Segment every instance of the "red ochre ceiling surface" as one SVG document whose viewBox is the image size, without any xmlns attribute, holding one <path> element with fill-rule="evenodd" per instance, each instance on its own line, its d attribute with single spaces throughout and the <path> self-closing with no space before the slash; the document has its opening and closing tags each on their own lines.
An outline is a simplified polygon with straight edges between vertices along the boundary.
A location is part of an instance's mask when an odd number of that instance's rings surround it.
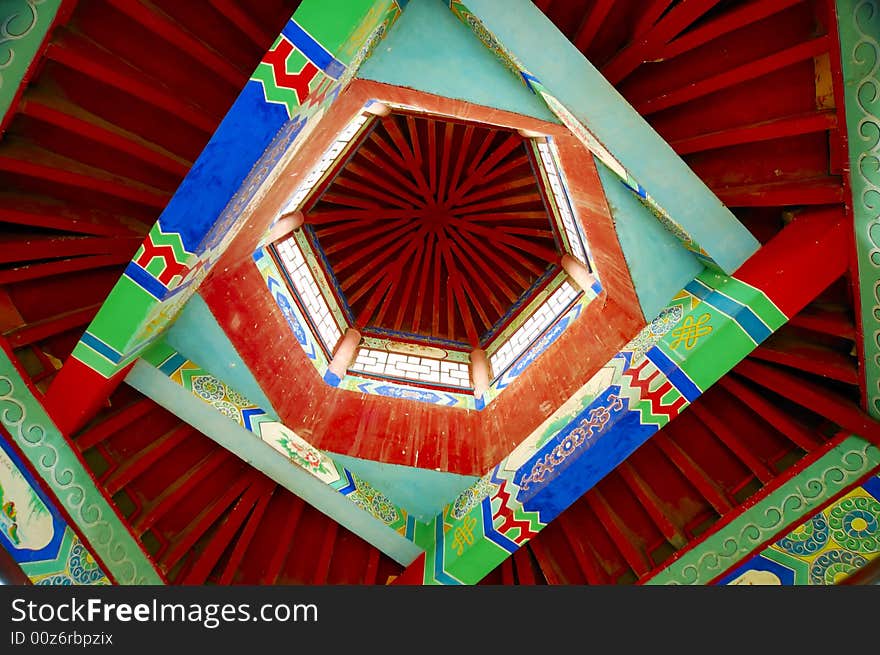
<svg viewBox="0 0 880 655">
<path fill-rule="evenodd" d="M 485 346 L 484 337 L 547 271 L 558 266 L 560 255 L 526 141 L 515 130 L 416 114 L 394 113 L 379 119 L 306 208 L 306 217 L 353 314 L 355 327 L 365 334 L 374 328 L 457 341 L 472 347 Z"/>
<path fill-rule="evenodd" d="M 238 237 L 203 284 L 201 294 L 286 425 L 323 450 L 392 463 L 480 476 L 506 455 L 602 366 L 644 323 L 591 155 L 565 128 L 515 114 L 378 83 L 356 80 L 342 95 L 301 150 L 291 158 Z M 394 104 L 421 107 L 427 114 L 459 117 L 468 123 L 454 123 L 452 144 L 461 143 L 468 124 L 481 123 L 506 129 L 473 126 L 472 143 L 479 131 L 496 130 L 476 165 L 511 166 L 508 171 L 474 189 L 496 194 L 495 184 L 525 177 L 530 167 L 518 129 L 553 136 L 569 186 L 572 204 L 584 227 L 604 290 L 569 329 L 508 388 L 482 411 L 472 411 L 340 390 L 326 385 L 298 345 L 250 258 L 260 239 L 299 184 L 349 121 L 372 99 Z M 560 257 L 550 235 L 534 240 L 544 257 L 510 247 L 504 252 L 517 253 L 543 271 Z M 415 122 L 429 187 L 421 197 L 410 192 L 412 205 L 430 205 L 430 170 L 427 117 Z M 376 138 L 389 138 L 383 160 L 408 145 L 393 146 L 387 125 L 409 132 L 406 116 L 387 118 Z M 380 188 L 375 179 L 369 183 L 388 196 L 401 182 L 394 174 L 375 167 L 367 169 L 388 180 Z M 438 212 L 430 221 L 432 233 L 454 231 L 446 214 Z M 307 226 L 329 199 L 340 199 L 334 182 L 313 211 L 306 211 Z M 528 211 L 545 211 L 533 177 L 533 190 Z M 509 253 L 504 275 L 527 270 Z M 433 317 L 435 297 L 429 293 L 421 312 Z M 484 238 L 480 254 L 490 258 L 491 238 Z M 363 248 L 371 244 L 340 224 Z M 395 322 L 398 312 L 388 309 L 383 320 Z M 458 235 L 459 243 L 478 243 L 480 239 Z M 420 305 L 409 303 L 395 306 L 412 310 L 411 319 Z M 435 139 L 448 129 L 434 122 Z M 484 213 L 473 225 L 491 224 Z M 519 223 L 502 221 L 510 233 Z M 401 274 L 403 284 L 411 274 L 409 266 Z M 363 158 L 359 155 L 352 158 L 356 171 Z M 488 294 L 479 297 L 492 310 Z M 343 272 L 356 274 L 360 263 Z M 475 309 L 471 315 L 475 323 L 481 321 Z M 544 228 L 531 228 L 551 230 L 545 213 Z M 472 162 L 464 161 L 462 177 Z M 319 240 L 325 226 L 318 222 Z M 434 152 L 443 160 L 442 146 Z"/>
</svg>

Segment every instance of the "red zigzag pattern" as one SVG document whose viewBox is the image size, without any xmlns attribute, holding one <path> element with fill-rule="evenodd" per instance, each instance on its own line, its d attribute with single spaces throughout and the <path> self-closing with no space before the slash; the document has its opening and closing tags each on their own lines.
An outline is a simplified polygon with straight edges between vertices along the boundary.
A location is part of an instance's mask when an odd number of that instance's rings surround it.
<svg viewBox="0 0 880 655">
<path fill-rule="evenodd" d="M 508 506 L 511 496 L 506 490 L 507 480 L 503 480 L 500 487 L 496 493 L 495 498 L 501 499 L 501 506 L 493 515 L 493 521 L 500 516 L 503 517 L 503 523 L 495 530 L 508 538 L 512 538 L 506 533 L 514 528 L 519 528 L 519 536 L 512 540 L 519 545 L 535 537 L 539 533 L 531 530 L 529 521 L 514 519 L 513 510 Z"/>
<path fill-rule="evenodd" d="M 650 390 L 651 383 L 661 372 L 657 370 L 644 380 L 639 377 L 643 370 L 651 363 L 646 359 L 637 367 L 628 369 L 623 372 L 623 376 L 628 377 L 630 386 L 639 390 L 641 399 L 650 401 L 651 413 L 665 416 L 670 420 L 679 414 L 688 401 L 681 395 L 672 404 L 663 404 L 662 397 L 674 387 L 667 379 L 654 390 Z M 637 409 L 631 405 L 629 409 Z"/>
</svg>

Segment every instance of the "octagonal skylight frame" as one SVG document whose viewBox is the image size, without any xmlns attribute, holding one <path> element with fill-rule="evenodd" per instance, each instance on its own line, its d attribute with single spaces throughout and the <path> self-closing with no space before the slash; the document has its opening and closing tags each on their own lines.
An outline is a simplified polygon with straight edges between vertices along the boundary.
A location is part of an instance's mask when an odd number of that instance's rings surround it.
<svg viewBox="0 0 880 655">
<path fill-rule="evenodd" d="M 559 250 L 578 260 L 592 276 L 592 286 L 582 290 L 566 271 L 550 269 L 528 289 L 498 324 L 488 331 L 483 347 L 489 362 L 489 389 L 477 394 L 473 374 L 465 377 L 464 372 L 472 370 L 467 344 L 406 334 L 407 340 L 383 339 L 379 329 L 362 337 L 343 379 L 328 374 L 327 367 L 347 330 L 353 327 L 354 318 L 320 248 L 315 249 L 316 238 L 306 236 L 307 225 L 260 247 L 253 257 L 275 267 L 275 271 L 286 283 L 288 296 L 308 334 L 291 326 L 301 347 L 309 354 L 317 345 L 324 357 L 309 357 L 327 384 L 360 392 L 422 401 L 469 409 L 481 409 L 531 365 L 602 290 L 584 233 L 574 211 L 564 173 L 551 136 L 520 130 Z M 278 213 L 273 224 L 312 205 L 327 188 L 382 116 L 392 111 L 419 114 L 434 118 L 462 120 L 455 116 L 396 102 L 368 101 L 344 127 Z"/>
</svg>

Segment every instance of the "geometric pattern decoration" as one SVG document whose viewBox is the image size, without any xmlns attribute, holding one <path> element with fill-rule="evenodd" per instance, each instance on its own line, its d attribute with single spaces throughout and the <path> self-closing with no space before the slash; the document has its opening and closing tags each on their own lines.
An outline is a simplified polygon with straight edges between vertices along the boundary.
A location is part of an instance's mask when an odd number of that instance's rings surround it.
<svg viewBox="0 0 880 655">
<path fill-rule="evenodd" d="M 95 484 L 91 476 L 66 438 L 61 434 L 22 378 L 5 349 L 0 355 L 0 421 L 12 440 L 73 521 L 79 535 L 86 539 L 91 550 L 106 567 L 106 574 L 120 584 L 162 584 L 162 579 L 152 562 Z M 45 526 L 39 527 L 37 542 L 45 546 L 47 535 L 52 534 L 52 547 L 34 560 L 55 563 L 32 567 L 33 575 L 53 574 L 66 575 L 79 582 L 88 579 L 100 580 L 92 563 L 95 558 L 75 546 L 73 535 L 61 534 L 70 527 L 56 520 L 51 531 Z M 15 531 L 20 542 L 24 542 L 31 530 L 37 529 L 25 512 L 26 503 L 18 502 L 14 510 L 8 507 L 4 513 L 7 535 L 2 543 L 14 553 L 19 549 L 11 543 L 10 514 L 14 514 Z M 46 510 L 58 514 L 49 498 L 40 491 L 37 483 L 19 459 L 9 460 L 37 494 Z M 7 479 L 11 487 L 3 492 L 11 494 L 15 484 Z M 12 450 L 3 448 L 7 457 L 11 457 Z M 66 544 L 67 551 L 60 550 L 60 544 Z M 44 519 L 33 517 L 38 523 Z"/>
<path fill-rule="evenodd" d="M 689 585 L 711 584 L 715 580 L 731 582 L 749 569 L 762 570 L 763 561 L 753 556 L 758 548 L 758 556 L 776 562 L 772 572 L 785 584 L 812 584 L 808 578 L 811 565 L 822 553 L 848 551 L 847 559 L 870 558 L 877 529 L 868 516 L 876 508 L 869 497 L 878 498 L 876 477 L 836 503 L 818 512 L 830 500 L 880 466 L 880 449 L 858 436 L 852 435 L 845 438 L 798 474 L 764 496 L 738 516 L 686 551 L 672 563 L 655 574 L 646 584 Z M 738 583 L 749 584 L 764 579 L 775 583 L 768 575 L 752 573 L 740 579 Z M 860 498 L 851 509 L 843 500 L 850 497 Z M 785 560 L 790 571 L 784 575 L 778 560 Z M 852 523 L 858 518 L 865 520 L 865 525 Z M 833 518 L 829 513 L 832 507 L 837 507 Z M 762 548 L 769 540 L 774 542 L 770 547 Z M 796 576 L 791 573 L 795 568 L 800 572 Z"/>
<path fill-rule="evenodd" d="M 541 530 L 630 453 L 682 411 L 736 363 L 754 349 L 756 339 L 777 330 L 787 319 L 762 292 L 733 278 L 706 271 L 677 295 L 676 299 L 525 440 L 486 477 L 452 503 L 436 521 L 434 543 L 429 544 L 424 561 L 424 584 L 475 584 L 504 559 Z M 722 358 L 709 353 L 726 352 Z"/>
<path fill-rule="evenodd" d="M 109 580 L 85 545 L 79 539 L 63 517 L 54 502 L 44 491 L 3 435 L 0 435 L 0 546 L 8 552 L 34 584 L 64 584 L 68 585 L 109 584 Z"/>
<path fill-rule="evenodd" d="M 717 584 L 737 585 L 748 584 L 829 585 L 838 584 L 880 555 L 880 477 L 875 476 L 811 517 L 761 552 L 717 580 Z"/>
<path fill-rule="evenodd" d="M 836 0 L 841 47 L 841 57 L 848 140 L 853 205 L 852 210 L 859 277 L 861 329 L 864 339 L 864 368 L 867 412 L 875 418 L 880 418 L 880 300 L 876 293 L 876 282 L 880 272 L 880 229 L 880 207 L 877 202 L 880 197 L 880 101 L 880 68 L 880 2 L 876 0 Z"/>
<path fill-rule="evenodd" d="M 54 560 L 41 562 L 28 562 L 20 564 L 22 569 L 35 585 L 45 585 L 49 586 L 64 585 L 107 585 L 112 584 L 87 549 L 69 526 L 64 532 L 58 556 Z"/>
</svg>

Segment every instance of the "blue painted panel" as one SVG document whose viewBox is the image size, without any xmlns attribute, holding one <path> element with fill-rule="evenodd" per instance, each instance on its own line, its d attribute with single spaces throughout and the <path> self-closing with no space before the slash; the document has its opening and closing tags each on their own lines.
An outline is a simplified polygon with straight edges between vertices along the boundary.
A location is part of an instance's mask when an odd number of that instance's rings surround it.
<svg viewBox="0 0 880 655">
<path fill-rule="evenodd" d="M 718 580 L 716 584 L 723 585 L 727 585 L 747 571 L 751 570 L 760 571 L 766 571 L 772 573 L 778 577 L 782 585 L 795 585 L 795 575 L 794 571 L 778 563 L 764 557 L 757 555 Z"/>
<path fill-rule="evenodd" d="M 657 431 L 657 426 L 641 424 L 641 413 L 628 410 L 628 400 L 621 399 L 621 407 L 614 410 L 610 397 L 619 395 L 620 388 L 612 385 L 582 412 L 563 430 L 517 471 L 513 481 L 520 485 L 535 463 L 565 441 L 582 420 L 588 419 L 592 410 L 598 407 L 610 407 L 610 418 L 602 428 L 589 436 L 580 447 L 569 455 L 538 483 L 530 483 L 529 487 L 518 492 L 517 497 L 526 511 L 538 511 L 542 523 L 549 523 L 610 472 Z"/>
<path fill-rule="evenodd" d="M 261 83 L 249 81 L 160 216 L 159 221 L 163 231 L 180 233 L 185 249 L 190 252 L 199 252 L 199 246 L 223 210 L 278 131 L 289 119 L 286 106 L 266 102 Z"/>
<path fill-rule="evenodd" d="M 52 532 L 51 538 L 47 544 L 38 550 L 33 550 L 22 547 L 12 541 L 7 535 L 6 530 L 0 529 L 0 548 L 4 548 L 18 563 L 56 559 L 67 527 L 54 501 L 50 499 L 39 482 L 35 479 L 30 470 L 3 435 L 0 435 L 0 447 L 42 503 L 51 516 Z M 18 514 L 29 514 L 30 508 L 17 508 Z M 7 508 L 0 508 L 1 512 Z"/>
<path fill-rule="evenodd" d="M 437 0 L 412 0 L 380 46 L 360 68 L 357 77 L 405 87 L 522 114 L 555 123 L 559 122 L 546 105 L 515 77 L 443 3 Z"/>
</svg>

